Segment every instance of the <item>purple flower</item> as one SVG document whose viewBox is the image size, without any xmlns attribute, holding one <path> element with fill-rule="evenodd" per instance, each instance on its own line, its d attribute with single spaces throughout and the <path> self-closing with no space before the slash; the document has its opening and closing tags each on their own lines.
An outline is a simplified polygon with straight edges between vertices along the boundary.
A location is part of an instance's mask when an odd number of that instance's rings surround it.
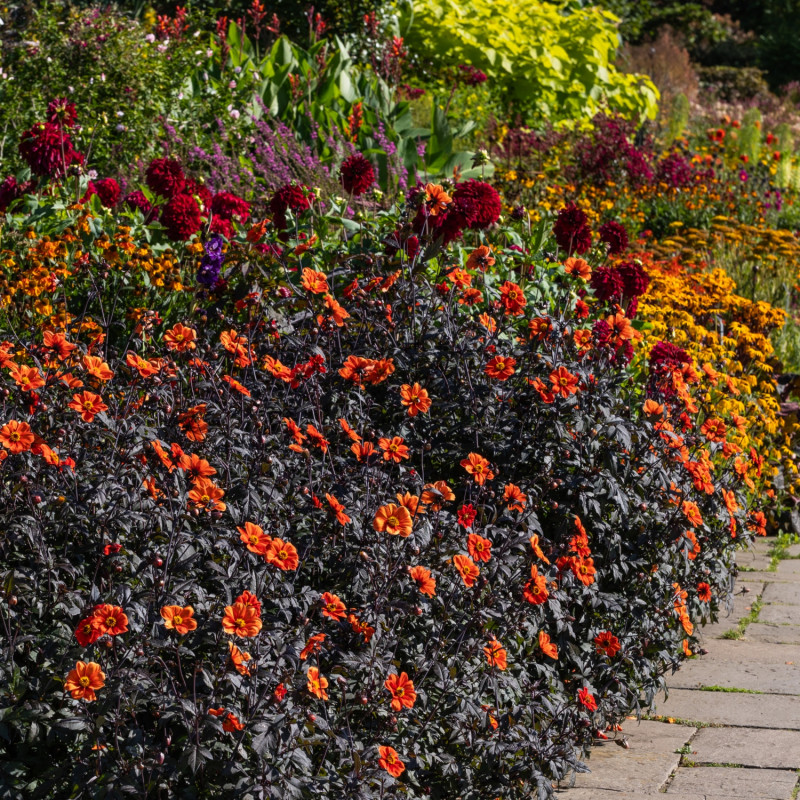
<svg viewBox="0 0 800 800">
<path fill-rule="evenodd" d="M 225 255 L 223 251 L 224 240 L 223 237 L 217 234 L 212 234 L 204 245 L 204 255 L 197 276 L 197 282 L 208 288 L 213 288 L 219 280 L 222 266 L 225 259 Z"/>
</svg>

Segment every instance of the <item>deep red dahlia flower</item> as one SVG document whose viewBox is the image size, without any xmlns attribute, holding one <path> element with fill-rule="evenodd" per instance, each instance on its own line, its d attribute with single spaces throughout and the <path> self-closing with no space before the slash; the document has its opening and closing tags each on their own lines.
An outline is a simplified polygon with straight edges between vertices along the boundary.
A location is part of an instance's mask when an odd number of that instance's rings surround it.
<svg viewBox="0 0 800 800">
<path fill-rule="evenodd" d="M 213 217 L 229 221 L 235 217 L 239 223 L 243 223 L 248 219 L 250 211 L 250 204 L 237 196 L 229 192 L 220 192 L 213 196 L 211 203 L 211 210 Z"/>
<path fill-rule="evenodd" d="M 207 217 L 212 206 L 213 196 L 211 192 L 205 184 L 193 178 L 187 178 L 181 193 L 194 196 L 199 202 L 201 209 L 201 214 L 205 217 Z"/>
<path fill-rule="evenodd" d="M 140 191 L 135 191 L 126 195 L 123 202 L 131 209 L 137 209 L 141 211 L 147 222 L 152 219 L 156 210 L 144 194 Z"/>
<path fill-rule="evenodd" d="M 47 121 L 53 124 L 60 125 L 65 128 L 70 128 L 74 126 L 77 120 L 77 114 L 75 104 L 66 98 L 58 98 L 53 100 L 48 104 L 47 111 Z"/>
<path fill-rule="evenodd" d="M 628 248 L 629 242 L 628 234 L 626 229 L 622 224 L 612 221 L 608 221 L 600 227 L 599 232 L 601 240 L 609 245 L 609 254 L 614 255 L 622 253 Z"/>
<path fill-rule="evenodd" d="M 453 204 L 453 211 L 460 213 L 463 217 L 466 223 L 465 227 L 475 230 L 484 229 L 497 222 L 502 210 L 501 200 L 497 191 L 489 184 L 476 180 L 469 180 L 458 185 L 452 194 Z"/>
<path fill-rule="evenodd" d="M 590 284 L 598 300 L 605 301 L 621 298 L 623 292 L 624 286 L 622 277 L 617 270 L 606 266 L 602 266 L 593 270 L 591 275 Z"/>
<path fill-rule="evenodd" d="M 576 254 L 580 255 L 588 251 L 591 245 L 591 231 L 588 225 L 588 216 L 574 204 L 572 203 L 559 211 L 557 219 L 553 230 L 558 246 L 569 255 Z"/>
<path fill-rule="evenodd" d="M 99 197 L 102 205 L 108 208 L 113 208 L 119 202 L 121 191 L 119 185 L 115 179 L 111 178 L 106 178 L 93 182 L 95 192 Z"/>
<path fill-rule="evenodd" d="M 269 206 L 273 216 L 273 221 L 277 228 L 284 230 L 289 226 L 286 216 L 287 209 L 291 211 L 296 215 L 310 208 L 310 204 L 314 199 L 314 195 L 303 185 L 287 184 L 276 191 L 271 200 Z"/>
<path fill-rule="evenodd" d="M 19 184 L 14 176 L 8 176 L 0 185 L 0 213 L 4 213 L 10 206 L 13 202 L 21 197 L 30 190 L 32 183 L 29 181 Z"/>
<path fill-rule="evenodd" d="M 67 169 L 73 164 L 83 164 L 83 156 L 75 150 L 69 135 L 58 126 L 51 123 L 38 123 L 23 133 L 18 147 L 20 155 L 28 165 L 34 175 L 47 178 L 61 177 L 66 174 Z"/>
<path fill-rule="evenodd" d="M 375 180 L 375 173 L 372 164 L 361 154 L 357 153 L 351 156 L 342 163 L 340 177 L 341 183 L 345 191 L 357 197 L 365 193 L 373 184 Z"/>
<path fill-rule="evenodd" d="M 623 292 L 626 297 L 638 297 L 645 293 L 649 285 L 649 278 L 641 266 L 634 262 L 625 262 L 616 267 L 621 278 L 623 286 Z"/>
<path fill-rule="evenodd" d="M 171 198 L 184 190 L 185 177 L 180 164 L 176 159 L 164 158 L 158 158 L 151 161 L 146 171 L 146 184 L 156 194 L 166 198 Z"/>
<path fill-rule="evenodd" d="M 691 358 L 687 352 L 681 348 L 669 342 L 659 341 L 653 347 L 650 352 L 649 359 L 651 369 L 670 372 L 674 370 L 681 369 L 682 365 L 691 363 Z"/>
<path fill-rule="evenodd" d="M 209 226 L 209 232 L 220 234 L 229 240 L 233 238 L 233 226 L 231 220 L 218 216 L 213 216 Z"/>
<path fill-rule="evenodd" d="M 168 237 L 174 241 L 185 241 L 200 230 L 201 224 L 201 218 L 200 209 L 196 200 L 191 195 L 183 194 L 177 194 L 162 208 L 160 220 L 167 230 Z"/>
</svg>

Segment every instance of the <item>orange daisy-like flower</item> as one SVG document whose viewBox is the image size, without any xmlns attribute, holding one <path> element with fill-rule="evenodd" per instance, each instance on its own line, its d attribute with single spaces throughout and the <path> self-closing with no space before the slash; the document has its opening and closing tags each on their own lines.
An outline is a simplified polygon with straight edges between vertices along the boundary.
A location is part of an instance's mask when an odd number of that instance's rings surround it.
<svg viewBox="0 0 800 800">
<path fill-rule="evenodd" d="M 242 384 L 229 375 L 226 374 L 222 376 L 222 380 L 227 383 L 228 383 L 231 388 L 243 395 L 247 397 L 251 397 L 251 391 Z"/>
<path fill-rule="evenodd" d="M 222 622 L 222 626 L 225 633 L 241 637 L 250 637 L 258 635 L 262 628 L 262 621 L 259 614 L 253 606 L 237 601 L 233 606 L 226 606 Z"/>
<path fill-rule="evenodd" d="M 322 605 L 322 615 L 332 619 L 337 622 L 344 619 L 346 615 L 346 606 L 337 595 L 328 592 L 324 592 L 321 597 Z"/>
<path fill-rule="evenodd" d="M 647 399 L 643 406 L 644 413 L 649 416 L 662 416 L 664 412 L 664 406 L 651 399 Z"/>
<path fill-rule="evenodd" d="M 250 522 L 245 522 L 244 527 L 236 527 L 240 534 L 241 541 L 245 543 L 249 551 L 257 555 L 264 556 L 272 540 L 270 536 L 266 535 L 261 527 Z"/>
<path fill-rule="evenodd" d="M 405 506 L 399 506 L 392 503 L 380 507 L 376 513 L 373 522 L 374 529 L 379 532 L 386 532 L 392 535 L 398 535 L 405 539 L 411 534 L 413 525 L 411 515 Z"/>
<path fill-rule="evenodd" d="M 701 427 L 701 432 L 709 441 L 716 442 L 723 442 L 725 439 L 727 431 L 726 424 L 721 420 L 712 418 L 706 420 Z"/>
<path fill-rule="evenodd" d="M 408 509 L 409 513 L 412 517 L 412 519 L 417 515 L 426 513 L 425 505 L 421 498 L 408 492 L 402 494 L 398 493 L 396 495 L 399 505 L 403 506 Z"/>
<path fill-rule="evenodd" d="M 702 525 L 703 520 L 698 505 L 691 501 L 682 501 L 682 510 L 688 521 L 695 527 Z"/>
<path fill-rule="evenodd" d="M 353 614 L 349 614 L 348 620 L 354 633 L 363 634 L 365 643 L 368 643 L 371 639 L 375 632 L 375 628 L 369 625 L 365 620 L 361 620 Z"/>
<path fill-rule="evenodd" d="M 393 777 L 398 778 L 405 770 L 405 765 L 394 748 L 387 746 L 379 746 L 379 758 L 378 763 L 380 767 L 384 769 Z"/>
<path fill-rule="evenodd" d="M 190 480 L 195 481 L 201 478 L 207 478 L 212 475 L 216 474 L 216 470 L 210 465 L 208 461 L 194 454 L 186 454 L 184 453 L 179 456 L 178 463 L 179 468 L 185 471 Z"/>
<path fill-rule="evenodd" d="M 182 352 L 195 349 L 196 345 L 197 334 L 195 330 L 178 323 L 164 333 L 163 338 L 164 342 L 169 350 L 173 351 Z"/>
<path fill-rule="evenodd" d="M 94 609 L 92 617 L 94 625 L 101 631 L 101 635 L 107 635 L 114 636 L 128 631 L 128 618 L 121 607 L 110 604 L 101 604 Z"/>
<path fill-rule="evenodd" d="M 85 392 L 76 394 L 68 405 L 68 407 L 80 413 L 83 420 L 88 423 L 92 422 L 96 414 L 107 410 L 108 406 L 103 402 L 102 398 L 98 395 L 88 391 L 83 391 Z"/>
<path fill-rule="evenodd" d="M 420 593 L 424 594 L 430 597 L 435 597 L 436 581 L 432 576 L 430 570 L 422 566 L 414 566 L 409 569 L 409 575 L 415 582 Z"/>
<path fill-rule="evenodd" d="M 409 416 L 415 416 L 419 413 L 427 413 L 432 404 L 426 389 L 422 388 L 419 383 L 414 383 L 413 386 L 407 384 L 401 385 L 401 402 L 403 406 L 407 407 Z"/>
<path fill-rule="evenodd" d="M 193 618 L 194 610 L 191 606 L 182 607 L 176 605 L 162 606 L 160 613 L 165 622 L 166 629 L 173 629 L 179 634 L 184 635 L 190 631 L 197 629 L 197 621 Z"/>
<path fill-rule="evenodd" d="M 510 511 L 523 511 L 527 503 L 527 497 L 516 484 L 508 483 L 504 490 L 503 499 Z"/>
<path fill-rule="evenodd" d="M 231 711 L 226 716 L 222 724 L 223 730 L 227 732 L 243 731 L 244 725 Z"/>
<path fill-rule="evenodd" d="M 98 663 L 78 661 L 75 667 L 68 675 L 64 684 L 65 690 L 70 692 L 73 699 L 81 699 L 91 702 L 96 700 L 96 691 L 105 685 L 105 675 Z"/>
<path fill-rule="evenodd" d="M 95 620 L 94 614 L 80 621 L 75 632 L 76 638 L 79 644 L 84 647 L 94 643 L 103 635 Z"/>
<path fill-rule="evenodd" d="M 592 585 L 595 581 L 596 568 L 593 565 L 593 558 L 572 558 L 570 561 L 570 566 L 576 578 L 582 583 L 587 586 Z"/>
<path fill-rule="evenodd" d="M 279 538 L 273 538 L 266 551 L 265 556 L 266 561 L 284 571 L 292 571 L 297 569 L 299 564 L 299 559 L 297 551 L 294 545 Z"/>
<path fill-rule="evenodd" d="M 13 454 L 21 453 L 30 450 L 35 440 L 34 435 L 30 427 L 27 423 L 15 420 L 11 420 L 0 429 L 0 445 Z"/>
<path fill-rule="evenodd" d="M 543 631 L 539 631 L 538 638 L 539 645 L 543 653 L 550 658 L 556 660 L 558 657 L 558 650 L 556 645 L 552 643 L 549 635 Z"/>
<path fill-rule="evenodd" d="M 230 641 L 228 642 L 229 650 L 229 656 L 234 667 L 238 673 L 246 676 L 251 674 L 251 669 L 245 664 L 252 660 L 252 656 L 248 653 L 242 651 Z"/>
<path fill-rule="evenodd" d="M 368 463 L 371 457 L 375 456 L 376 452 L 377 452 L 373 444 L 369 442 L 355 442 L 350 449 L 355 455 L 358 461 L 364 463 Z"/>
<path fill-rule="evenodd" d="M 390 439 L 387 437 L 381 437 L 378 442 L 379 446 L 383 452 L 383 459 L 386 461 L 392 461 L 399 464 L 404 459 L 408 459 L 410 455 L 408 446 L 404 444 L 403 437 L 395 436 Z"/>
<path fill-rule="evenodd" d="M 449 502 L 455 499 L 455 495 L 445 481 L 437 481 L 431 484 L 425 484 L 421 497 L 422 502 L 429 506 L 435 511 L 441 510 L 445 502 Z"/>
<path fill-rule="evenodd" d="M 507 668 L 507 653 L 498 640 L 492 639 L 483 649 L 485 656 L 490 667 L 495 667 L 503 672 Z"/>
<path fill-rule="evenodd" d="M 598 653 L 605 655 L 610 658 L 615 656 L 621 648 L 618 638 L 609 631 L 602 631 L 593 640 Z"/>
<path fill-rule="evenodd" d="M 480 573 L 479 567 L 467 556 L 459 554 L 453 557 L 453 563 L 460 575 L 464 583 L 468 587 L 472 587 Z"/>
<path fill-rule="evenodd" d="M 321 294 L 329 292 L 330 288 L 325 274 L 305 267 L 302 272 L 302 277 L 301 284 L 304 289 L 315 294 Z"/>
<path fill-rule="evenodd" d="M 69 343 L 63 333 L 55 333 L 51 331 L 45 331 L 43 335 L 43 343 L 46 348 L 55 352 L 56 356 L 61 360 L 68 358 L 71 352 L 76 349 L 76 345 Z"/>
<path fill-rule="evenodd" d="M 710 585 L 706 582 L 701 582 L 697 584 L 697 593 L 698 599 L 704 602 L 710 602 L 712 598 L 712 591 Z"/>
<path fill-rule="evenodd" d="M 306 660 L 309 655 L 319 652 L 326 637 L 326 633 L 319 633 L 311 636 L 299 655 L 300 660 Z"/>
<path fill-rule="evenodd" d="M 489 377 L 500 381 L 504 381 L 511 377 L 515 371 L 516 359 L 510 357 L 498 356 L 492 358 L 485 367 L 485 372 Z"/>
<path fill-rule="evenodd" d="M 484 485 L 486 481 L 496 477 L 489 467 L 489 461 L 477 453 L 470 453 L 465 459 L 461 460 L 460 464 L 473 478 L 478 485 Z"/>
<path fill-rule="evenodd" d="M 548 337 L 552 330 L 552 321 L 547 317 L 536 317 L 528 322 L 529 335 L 532 339 L 536 339 L 542 341 Z"/>
<path fill-rule="evenodd" d="M 161 368 L 160 362 L 148 360 L 136 354 L 129 352 L 126 358 L 126 364 L 137 371 L 142 378 L 147 378 L 157 374 Z"/>
<path fill-rule="evenodd" d="M 330 315 L 337 327 L 343 327 L 346 319 L 350 317 L 349 313 L 331 294 L 326 294 L 323 299 L 324 302 L 330 312 Z M 323 316 L 318 316 L 318 321 L 323 319 Z"/>
<path fill-rule="evenodd" d="M 584 259 L 574 257 L 570 257 L 565 261 L 564 265 L 566 273 L 570 274 L 587 282 L 591 277 L 592 272 L 591 267 Z"/>
<path fill-rule="evenodd" d="M 395 674 L 390 675 L 386 680 L 384 686 L 392 693 L 391 708 L 396 711 L 400 711 L 403 708 L 411 708 L 414 706 L 417 696 L 413 683 L 408 676 L 406 672 L 401 672 L 399 676 Z"/>
<path fill-rule="evenodd" d="M 361 441 L 361 437 L 350 425 L 344 418 L 339 418 L 340 426 L 344 432 L 350 440 L 357 443 Z"/>
<path fill-rule="evenodd" d="M 484 272 L 496 263 L 492 253 L 491 247 L 485 245 L 481 245 L 470 253 L 466 265 L 466 269 L 476 269 Z"/>
<path fill-rule="evenodd" d="M 46 384 L 36 367 L 29 367 L 13 364 L 9 373 L 12 378 L 23 391 L 32 392 Z"/>
<path fill-rule="evenodd" d="M 227 505 L 220 500 L 224 495 L 224 491 L 209 480 L 205 478 L 200 478 L 195 481 L 194 487 L 188 494 L 189 499 L 191 504 L 198 508 L 202 508 L 209 512 L 214 511 L 225 511 Z"/>
<path fill-rule="evenodd" d="M 488 562 L 491 557 L 491 549 L 492 545 L 491 541 L 472 532 L 468 537 L 468 550 L 469 554 L 475 561 Z"/>
<path fill-rule="evenodd" d="M 587 687 L 584 687 L 579 691 L 578 696 L 579 702 L 589 711 L 593 711 L 597 710 L 597 704 L 596 700 Z"/>
<path fill-rule="evenodd" d="M 326 493 L 325 497 L 335 515 L 337 520 L 340 524 L 345 525 L 351 522 L 351 518 L 345 513 L 345 507 L 333 495 Z"/>
<path fill-rule="evenodd" d="M 524 293 L 519 285 L 506 280 L 500 288 L 500 301 L 504 308 L 506 314 L 517 316 L 521 315 L 527 303 Z"/>
<path fill-rule="evenodd" d="M 307 688 L 310 693 L 319 699 L 324 700 L 329 700 L 328 693 L 325 691 L 329 684 L 326 678 L 320 673 L 318 668 L 313 666 L 308 668 L 307 677 Z"/>
<path fill-rule="evenodd" d="M 578 392 L 579 377 L 571 373 L 563 366 L 560 366 L 551 372 L 549 379 L 553 387 L 554 394 L 558 395 L 565 399 Z"/>
<path fill-rule="evenodd" d="M 327 452 L 330 443 L 316 427 L 309 422 L 306 426 L 306 432 L 312 444 L 322 450 L 323 453 Z"/>
<path fill-rule="evenodd" d="M 83 359 L 83 365 L 89 375 L 101 381 L 107 381 L 113 378 L 113 373 L 106 362 L 98 356 L 86 355 Z"/>
<path fill-rule="evenodd" d="M 549 595 L 545 576 L 539 575 L 537 567 L 534 564 L 531 568 L 531 578 L 524 587 L 523 594 L 526 600 L 532 604 L 541 604 L 545 602 Z"/>
<path fill-rule="evenodd" d="M 488 314 L 484 312 L 479 315 L 478 319 L 481 325 L 486 329 L 489 334 L 494 334 L 497 330 L 497 323 L 495 319 Z"/>
<path fill-rule="evenodd" d="M 428 183 L 425 187 L 425 198 L 424 202 L 430 215 L 435 217 L 442 211 L 446 209 L 449 204 L 452 203 L 452 199 L 444 190 L 441 185 Z"/>
<path fill-rule="evenodd" d="M 550 562 L 545 556 L 539 544 L 539 537 L 536 533 L 530 537 L 529 541 L 534 552 L 536 556 L 546 564 L 550 564 Z"/>
</svg>

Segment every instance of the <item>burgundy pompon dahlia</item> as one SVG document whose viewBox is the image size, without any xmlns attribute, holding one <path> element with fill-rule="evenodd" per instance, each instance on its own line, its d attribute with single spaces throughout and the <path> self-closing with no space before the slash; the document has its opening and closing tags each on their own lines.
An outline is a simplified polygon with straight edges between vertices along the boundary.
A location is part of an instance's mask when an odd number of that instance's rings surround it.
<svg viewBox="0 0 800 800">
<path fill-rule="evenodd" d="M 160 220 L 165 227 L 169 238 L 174 241 L 185 241 L 201 229 L 201 213 L 197 202 L 191 195 L 183 194 L 177 194 L 169 200 L 162 210 Z"/>
<path fill-rule="evenodd" d="M 487 228 L 498 221 L 502 210 L 502 206 L 499 194 L 490 184 L 472 179 L 458 184 L 452 195 L 453 207 L 449 213 L 458 212 L 464 219 L 466 224 L 463 226 L 474 230 Z"/>
<path fill-rule="evenodd" d="M 213 196 L 210 207 L 213 217 L 229 221 L 235 218 L 239 223 L 243 223 L 248 219 L 250 211 L 250 204 L 237 196 L 229 192 L 220 192 Z"/>
<path fill-rule="evenodd" d="M 592 235 L 588 223 L 588 216 L 572 202 L 559 211 L 553 230 L 558 246 L 570 256 L 574 254 L 582 255 L 588 251 L 591 246 Z"/>
<path fill-rule="evenodd" d="M 360 153 L 352 155 L 343 162 L 340 169 L 340 177 L 341 185 L 347 193 L 357 197 L 365 193 L 375 183 L 375 172 L 371 162 Z"/>
<path fill-rule="evenodd" d="M 107 208 L 113 208 L 118 202 L 120 198 L 121 192 L 118 182 L 112 178 L 104 178 L 94 182 L 94 191 L 98 195 L 103 206 Z"/>
<path fill-rule="evenodd" d="M 148 223 L 154 216 L 155 209 L 142 191 L 135 191 L 126 195 L 123 201 L 126 206 L 133 210 L 140 210 Z"/>
<path fill-rule="evenodd" d="M 593 270 L 590 280 L 590 284 L 597 299 L 603 301 L 607 301 L 621 298 L 623 294 L 624 288 L 622 277 L 616 269 L 606 266 L 601 266 Z"/>
<path fill-rule="evenodd" d="M 178 160 L 169 158 L 157 158 L 152 160 L 146 171 L 146 184 L 155 194 L 167 198 L 171 198 L 183 191 L 185 182 L 185 176 Z"/>
<path fill-rule="evenodd" d="M 8 176 L 0 185 L 0 213 L 5 213 L 12 203 L 29 191 L 32 185 L 30 181 L 19 184 L 14 176 Z"/>
<path fill-rule="evenodd" d="M 626 228 L 620 223 L 613 221 L 609 221 L 602 224 L 599 230 L 600 239 L 609 245 L 609 255 L 616 255 L 626 251 L 629 244 L 629 238 Z"/>
<path fill-rule="evenodd" d="M 65 98 L 58 98 L 50 101 L 47 108 L 47 121 L 53 124 L 60 125 L 65 128 L 70 128 L 74 126 L 77 120 L 77 111 L 74 103 Z"/>
<path fill-rule="evenodd" d="M 71 165 L 83 163 L 83 156 L 74 149 L 70 136 L 59 126 L 49 122 L 36 124 L 22 134 L 18 148 L 20 155 L 28 165 L 32 173 L 38 177 L 51 178 L 64 176 Z"/>
<path fill-rule="evenodd" d="M 624 262 L 618 265 L 617 270 L 621 278 L 623 287 L 623 293 L 626 297 L 633 298 L 641 296 L 646 292 L 649 285 L 649 277 L 641 266 L 634 262 Z"/>
<path fill-rule="evenodd" d="M 287 210 L 291 210 L 296 215 L 310 208 L 310 204 L 315 199 L 313 193 L 304 185 L 287 184 L 276 191 L 270 201 L 269 207 L 273 215 L 273 222 L 278 229 L 285 230 L 288 226 L 288 221 L 286 217 Z"/>
</svg>

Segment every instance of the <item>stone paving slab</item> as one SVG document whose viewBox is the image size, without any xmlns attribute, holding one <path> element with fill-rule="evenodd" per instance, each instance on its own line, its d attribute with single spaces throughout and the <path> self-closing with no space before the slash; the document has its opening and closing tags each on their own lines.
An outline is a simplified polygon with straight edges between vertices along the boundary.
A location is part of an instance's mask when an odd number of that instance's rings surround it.
<svg viewBox="0 0 800 800">
<path fill-rule="evenodd" d="M 792 582 L 769 582 L 765 587 L 762 594 L 762 599 L 765 604 L 800 605 L 800 584 L 794 581 Z"/>
<path fill-rule="evenodd" d="M 629 742 L 629 749 L 624 750 L 610 741 L 592 749 L 590 759 L 586 762 L 592 772 L 576 775 L 575 789 L 607 790 L 617 792 L 646 792 L 665 783 L 679 763 L 680 754 L 675 752 L 684 746 L 696 731 L 693 727 L 678 725 L 667 725 L 651 721 L 643 721 L 638 724 L 630 721 L 622 726 Z"/>
<path fill-rule="evenodd" d="M 657 703 L 655 714 L 693 722 L 702 722 L 721 725 L 761 728 L 774 728 L 790 730 L 800 730 L 800 697 L 784 695 L 712 692 L 682 689 L 670 689 L 669 698 Z"/>
<path fill-rule="evenodd" d="M 668 798 L 681 793 L 700 793 L 709 798 L 723 796 L 746 798 L 748 800 L 754 795 L 779 800 L 790 800 L 797 782 L 798 776 L 794 771 L 715 767 L 683 767 L 678 770 L 666 793 Z"/>
<path fill-rule="evenodd" d="M 563 789 L 556 792 L 556 796 L 562 800 L 652 800 L 665 797 L 664 793 L 656 792 L 644 793 L 619 792 L 614 790 L 592 789 Z M 719 795 L 708 795 L 693 793 L 669 793 L 669 800 L 741 800 L 741 796 Z M 747 795 L 747 800 L 774 800 L 769 797 L 751 793 Z"/>
<path fill-rule="evenodd" d="M 796 625 L 770 624 L 762 622 L 752 623 L 746 628 L 745 640 L 759 642 L 767 644 L 791 644 L 800 645 L 800 624 Z"/>
<path fill-rule="evenodd" d="M 737 552 L 736 557 L 736 564 L 741 568 L 760 570 L 766 570 L 771 566 L 772 558 L 767 554 L 766 550 L 758 551 L 759 550 L 747 549 L 749 550 Z"/>
<path fill-rule="evenodd" d="M 796 578 L 800 577 L 800 559 L 784 559 L 779 562 L 778 565 L 776 574 L 780 575 L 785 578 L 786 577 Z"/>
<path fill-rule="evenodd" d="M 741 580 L 768 582 L 787 583 L 796 582 L 796 577 L 789 574 L 782 575 L 778 572 L 760 570 L 758 571 L 741 571 L 737 577 L 736 584 L 737 586 Z"/>
<path fill-rule="evenodd" d="M 800 607 L 795 605 L 790 605 L 772 603 L 762 606 L 758 619 L 763 623 L 780 626 L 783 625 L 793 625 L 800 624 Z"/>
<path fill-rule="evenodd" d="M 702 728 L 691 740 L 692 753 L 686 757 L 692 761 L 701 764 L 712 764 L 727 763 L 738 764 L 745 767 L 794 770 L 800 768 L 800 731 L 773 730 L 742 728 Z"/>
</svg>

